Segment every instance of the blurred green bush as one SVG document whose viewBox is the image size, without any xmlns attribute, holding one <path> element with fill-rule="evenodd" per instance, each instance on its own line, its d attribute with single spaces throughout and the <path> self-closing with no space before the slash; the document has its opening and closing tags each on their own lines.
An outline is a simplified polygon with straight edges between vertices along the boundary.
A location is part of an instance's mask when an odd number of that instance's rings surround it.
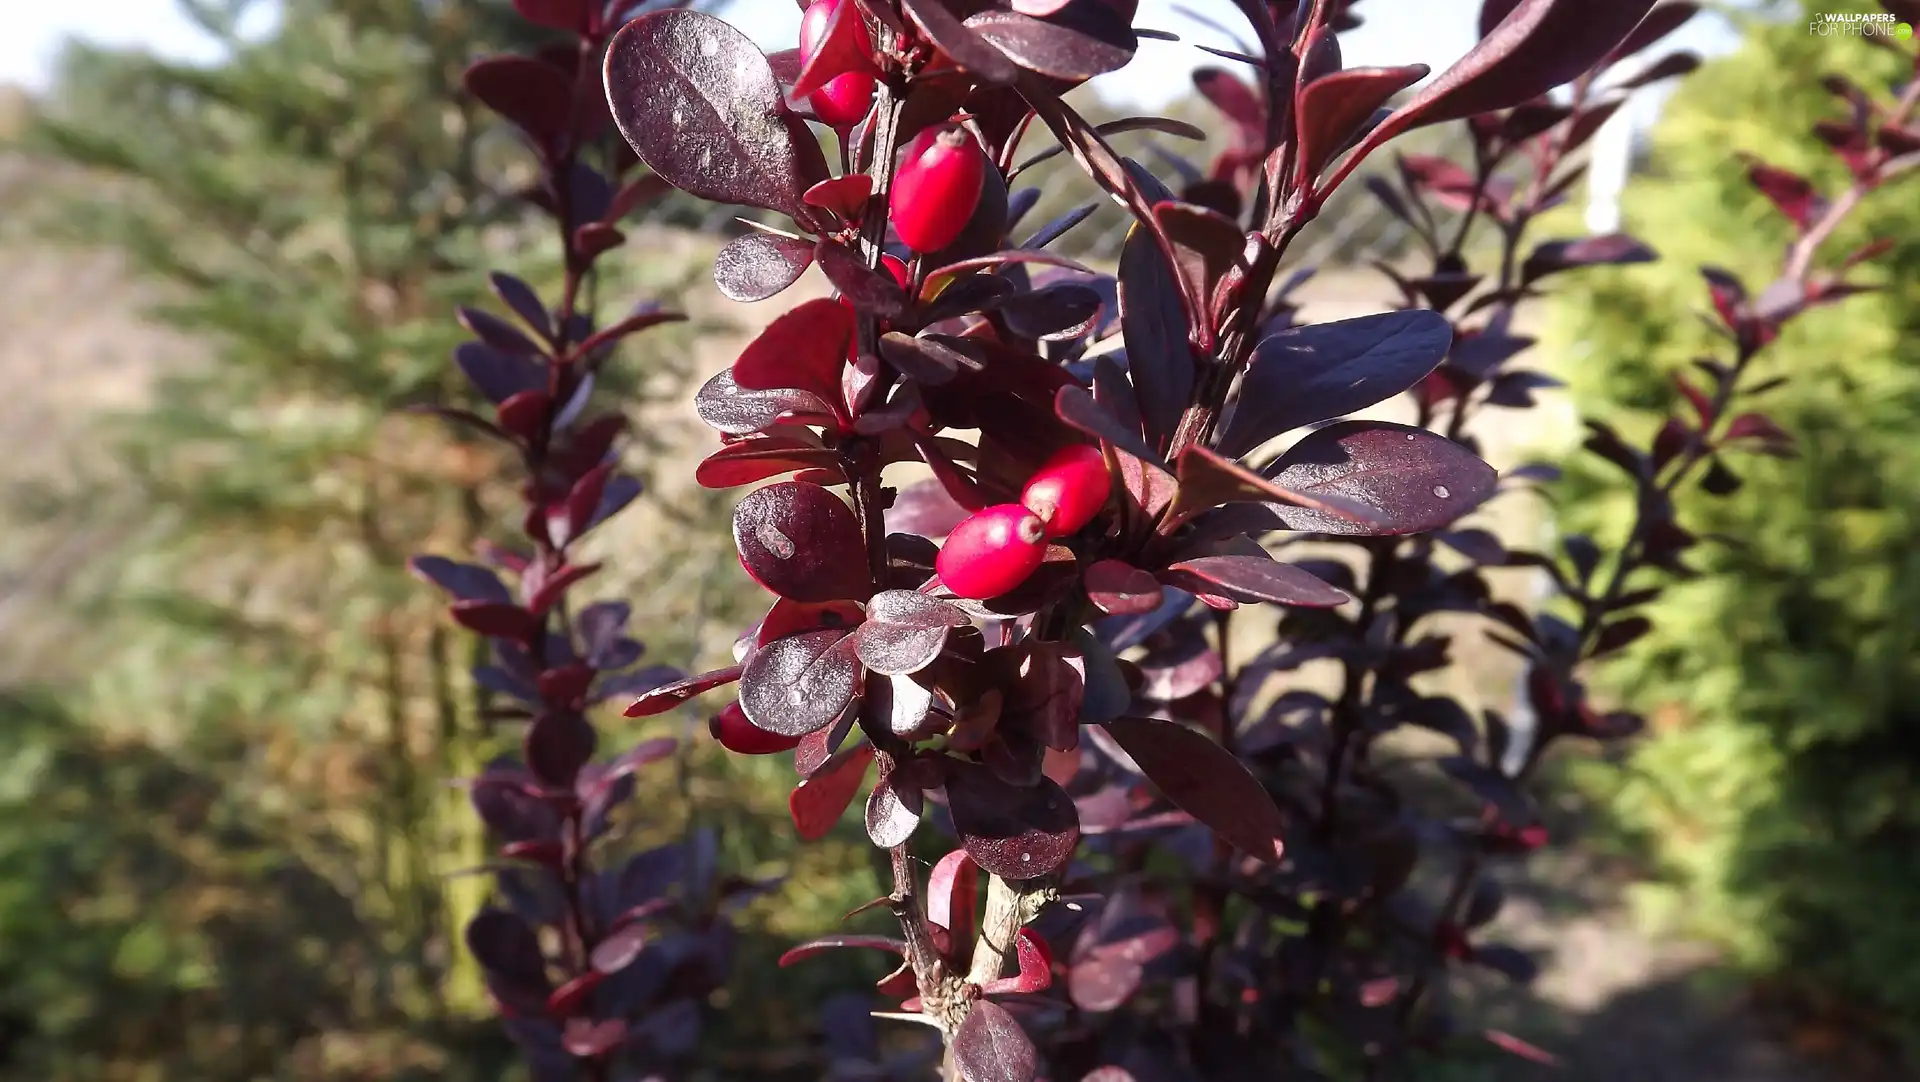
<svg viewBox="0 0 1920 1082">
<path fill-rule="evenodd" d="M 1873 237 L 1895 243 L 1873 275 L 1885 290 L 1807 315 L 1766 354 L 1754 383 L 1776 374 L 1789 381 L 1753 401 L 1800 439 L 1797 460 L 1745 457 L 1729 462 L 1745 485 L 1726 500 L 1692 492 L 1684 517 L 1702 534 L 1744 539 L 1704 546 L 1700 580 L 1674 588 L 1651 612 L 1657 630 L 1604 672 L 1604 683 L 1651 715 L 1652 731 L 1621 768 L 1584 772 L 1661 877 L 1645 899 L 1682 927 L 1725 945 L 1733 961 L 1817 1011 L 1862 1021 L 1920 1050 L 1920 438 L 1920 203 L 1898 192 L 1868 203 L 1823 254 L 1826 266 Z M 1914 74 L 1894 55 L 1849 38 L 1809 34 L 1813 11 L 1879 10 L 1875 4 L 1818 0 L 1746 27 L 1743 47 L 1684 82 L 1655 135 L 1650 174 L 1628 192 L 1628 228 L 1662 250 L 1661 264 L 1585 278 L 1555 295 L 1555 335 L 1580 409 L 1645 434 L 1676 398 L 1671 378 L 1698 356 L 1727 354 L 1695 314 L 1706 309 L 1700 265 L 1734 270 L 1757 292 L 1778 272 L 1791 228 L 1746 181 L 1739 151 L 1817 178 L 1823 191 L 1844 189 L 1847 173 L 1809 130 L 1840 107 L 1819 83 L 1830 72 L 1879 89 Z M 1612 476 L 1576 471 L 1560 496 L 1567 527 L 1617 539 L 1631 518 L 1627 497 Z"/>
</svg>

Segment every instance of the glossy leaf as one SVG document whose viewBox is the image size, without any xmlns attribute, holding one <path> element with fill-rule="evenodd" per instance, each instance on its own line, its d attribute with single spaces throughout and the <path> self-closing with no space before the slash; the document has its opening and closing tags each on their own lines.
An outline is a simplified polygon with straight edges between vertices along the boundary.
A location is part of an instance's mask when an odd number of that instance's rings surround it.
<svg viewBox="0 0 1920 1082">
<path fill-rule="evenodd" d="M 1026 880 L 1049 874 L 1064 866 L 1071 857 L 1079 836 L 1078 818 L 1071 800 L 1057 784 L 1045 779 L 1030 787 L 1015 787 L 999 779 L 988 767 L 957 761 L 950 764 L 946 787 L 954 823 L 966 851 L 983 870 L 1010 880 Z"/>
<path fill-rule="evenodd" d="M 732 367 L 734 381 L 740 387 L 753 390 L 795 388 L 806 390 L 829 402 L 838 401 L 841 393 L 841 374 L 854 334 L 854 313 L 833 299 L 819 298 L 801 304 L 770 322 L 736 359 Z"/>
<path fill-rule="evenodd" d="M 1430 70 L 1424 63 L 1404 66 L 1355 68 L 1333 72 L 1310 81 L 1301 91 L 1298 110 L 1298 177 L 1310 182 L 1394 95 L 1425 78 Z"/>
<path fill-rule="evenodd" d="M 1023 68 L 1050 78 L 1077 82 L 1121 68 L 1131 60 L 1138 43 L 1133 30 L 1114 8 L 1094 0 L 1071 0 L 1062 11 L 1045 20 L 1014 11 L 989 9 L 969 17 L 964 25 Z"/>
<path fill-rule="evenodd" d="M 1498 477 L 1493 468 L 1458 444 L 1426 430 L 1383 422 L 1345 421 L 1314 431 L 1292 448 L 1267 472 L 1280 487 L 1311 497 L 1333 497 L 1370 509 L 1377 521 L 1364 525 L 1308 508 L 1275 507 L 1288 529 L 1334 534 L 1390 536 L 1444 529 L 1477 507 L 1496 492 Z"/>
<path fill-rule="evenodd" d="M 1139 399 L 1150 442 L 1160 445 L 1170 438 L 1191 397 L 1196 377 L 1196 358 L 1186 335 L 1187 321 L 1180 281 L 1148 229 L 1136 223 L 1129 229 L 1119 262 L 1118 275 L 1121 324 L 1127 352 L 1128 372 Z M 1154 456 L 1137 456 L 1150 461 Z"/>
<path fill-rule="evenodd" d="M 662 713 L 712 689 L 737 681 L 741 675 L 741 666 L 735 665 L 698 674 L 653 689 L 637 698 L 624 712 L 624 716 L 630 718 L 648 717 Z"/>
<path fill-rule="evenodd" d="M 802 194 L 825 173 L 804 156 L 795 128 L 785 115 L 781 90 L 765 58 L 746 35 L 718 18 L 693 10 L 671 9 L 646 14 L 629 22 L 611 39 L 605 59 L 605 82 L 615 123 L 642 162 L 677 188 L 707 200 L 773 209 L 806 221 Z M 808 136 L 811 159 L 819 157 Z"/>
<path fill-rule="evenodd" d="M 1120 718 L 1108 724 L 1107 731 L 1169 800 L 1243 852 L 1268 863 L 1277 860 L 1284 822 L 1270 794 L 1235 756 L 1195 730 L 1174 722 L 1145 718 Z"/>
<path fill-rule="evenodd" d="M 863 560 L 846 558 L 864 551 L 864 542 L 851 509 L 829 489 L 804 482 L 781 482 L 752 491 L 735 509 L 732 532 L 743 563 L 755 580 L 779 596 L 802 602 L 823 602 L 842 599 L 865 600 L 872 592 Z"/>
<path fill-rule="evenodd" d="M 832 408 L 813 392 L 792 388 L 748 390 L 735 383 L 731 370 L 722 370 L 706 382 L 694 396 L 695 410 L 701 420 L 719 432 L 729 435 L 749 435 L 788 419 L 804 423 L 821 423 L 832 419 Z"/>
<path fill-rule="evenodd" d="M 1038 1073 L 1038 1055 L 1031 1041 L 1016 1019 L 1003 1008 L 988 1000 L 974 1001 L 965 1020 L 954 1034 L 951 1054 L 961 1082 L 1033 1082 Z"/>
<path fill-rule="evenodd" d="M 960 21 L 943 0 L 903 0 L 901 6 L 914 24 L 929 41 L 962 68 L 988 83 L 1001 84 L 1013 83 L 1020 70 L 1010 58 Z"/>
<path fill-rule="evenodd" d="M 716 257 L 713 273 L 715 284 L 723 295 L 732 300 L 745 303 L 761 301 L 775 296 L 796 282 L 813 262 L 813 244 L 810 240 L 754 231 L 735 238 L 722 247 Z"/>
<path fill-rule="evenodd" d="M 1170 584 L 1196 594 L 1218 596 L 1249 603 L 1268 602 L 1293 606 L 1316 608 L 1336 607 L 1350 600 L 1349 596 L 1299 567 L 1263 557 L 1221 554 L 1171 564 L 1164 576 Z"/>
<path fill-rule="evenodd" d="M 1092 604 L 1103 613 L 1112 616 L 1135 616 L 1153 612 L 1161 606 L 1163 594 L 1161 583 L 1151 574 L 1116 558 L 1096 562 L 1087 569 L 1083 577 L 1083 585 Z"/>
<path fill-rule="evenodd" d="M 741 674 L 740 706 L 754 725 L 770 732 L 787 736 L 805 735 L 825 728 L 839 718 L 858 691 L 861 669 L 851 647 L 843 644 L 847 633 L 824 629 L 778 640 L 754 653 Z"/>
<path fill-rule="evenodd" d="M 1452 325 L 1436 311 L 1413 309 L 1291 329 L 1261 340 L 1246 373 L 1232 413 L 1215 446 L 1224 454 L 1234 458 L 1285 432 L 1367 408 L 1413 387 L 1445 358 L 1452 342 Z"/>
<path fill-rule="evenodd" d="M 877 847 L 885 849 L 905 843 L 918 827 L 924 805 L 924 796 L 918 788 L 897 788 L 893 777 L 883 777 L 870 792 L 865 811 L 865 824 L 869 839 Z"/>
<path fill-rule="evenodd" d="M 1183 452 L 1177 465 L 1178 491 L 1170 513 L 1177 518 L 1186 518 L 1219 505 L 1236 502 L 1267 502 L 1297 509 L 1313 518 L 1300 521 L 1338 520 L 1346 525 L 1340 530 L 1321 530 L 1317 532 L 1340 532 L 1363 535 L 1388 525 L 1388 519 L 1378 509 L 1336 491 L 1302 492 L 1270 480 L 1204 447 L 1194 446 Z M 1303 529 L 1296 526 L 1276 515 L 1273 528 Z"/>
<path fill-rule="evenodd" d="M 1064 421 L 1079 431 L 1098 438 L 1163 473 L 1168 472 L 1158 454 L 1142 440 L 1138 434 L 1131 431 L 1098 403 L 1083 387 L 1068 386 L 1060 389 L 1055 396 L 1055 413 Z"/>
</svg>

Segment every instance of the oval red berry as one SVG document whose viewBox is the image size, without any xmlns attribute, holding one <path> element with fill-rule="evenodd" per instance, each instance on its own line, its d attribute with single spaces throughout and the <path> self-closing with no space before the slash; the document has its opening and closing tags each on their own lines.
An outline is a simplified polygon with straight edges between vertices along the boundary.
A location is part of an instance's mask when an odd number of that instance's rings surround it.
<svg viewBox="0 0 1920 1082">
<path fill-rule="evenodd" d="M 936 567 L 943 584 L 957 596 L 980 600 L 999 596 L 1016 588 L 1035 572 L 1043 561 L 1046 548 L 1045 526 L 1033 512 L 1016 503 L 983 508 L 952 529 L 937 558 Z"/>
<path fill-rule="evenodd" d="M 936 252 L 952 243 L 967 225 L 980 199 L 987 162 L 977 143 L 963 128 L 928 128 L 907 145 L 894 179 L 890 199 L 890 222 L 902 242 L 919 253 Z"/>
<path fill-rule="evenodd" d="M 1078 532 L 1106 506 L 1111 490 L 1111 479 L 1104 456 L 1098 448 L 1083 444 L 1066 448 L 1051 456 L 1029 480 L 1023 490 L 1021 503 L 1034 512 L 1045 524 L 1049 537 L 1062 537 Z"/>
<path fill-rule="evenodd" d="M 870 111 L 876 84 L 874 77 L 868 72 L 850 70 L 834 77 L 818 90 L 808 95 L 808 101 L 821 122 L 837 129 L 848 129 L 859 123 Z M 810 59 L 820 49 L 837 6 L 847 0 L 815 0 L 803 14 L 799 36 L 800 51 L 803 58 Z M 867 49 L 869 38 L 863 21 L 856 17 L 856 35 Z"/>
</svg>

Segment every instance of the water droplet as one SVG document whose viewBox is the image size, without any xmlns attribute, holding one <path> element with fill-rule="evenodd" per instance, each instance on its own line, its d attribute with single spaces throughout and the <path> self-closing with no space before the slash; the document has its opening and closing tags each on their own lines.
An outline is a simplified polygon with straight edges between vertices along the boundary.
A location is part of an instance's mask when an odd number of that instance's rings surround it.
<svg viewBox="0 0 1920 1082">
<path fill-rule="evenodd" d="M 778 559 L 785 560 L 792 558 L 796 551 L 796 546 L 790 538 L 772 524 L 762 524 L 755 529 L 758 540 Z"/>
<path fill-rule="evenodd" d="M 678 127 L 684 125 L 684 114 L 682 109 L 676 107 L 671 114 L 671 122 L 673 126 Z"/>
<path fill-rule="evenodd" d="M 716 56 L 719 50 L 717 40 L 711 37 L 705 37 L 700 44 L 700 51 L 702 56 L 710 58 Z"/>
<path fill-rule="evenodd" d="M 1450 495 L 1450 491 L 1446 486 L 1440 485 L 1435 485 L 1432 490 L 1434 497 L 1441 499 L 1447 499 Z"/>
<path fill-rule="evenodd" d="M 1406 439 L 1410 442 L 1415 441 L 1417 437 L 1412 433 L 1408 433 Z"/>
<path fill-rule="evenodd" d="M 1021 862 L 1026 863 L 1031 861 L 1031 854 L 1024 852 L 1020 856 Z"/>
</svg>

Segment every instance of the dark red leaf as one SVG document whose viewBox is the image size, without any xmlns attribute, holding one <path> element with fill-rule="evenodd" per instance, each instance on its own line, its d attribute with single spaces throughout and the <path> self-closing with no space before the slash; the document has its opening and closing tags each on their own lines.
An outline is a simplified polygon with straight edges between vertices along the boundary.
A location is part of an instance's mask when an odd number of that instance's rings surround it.
<svg viewBox="0 0 1920 1082">
<path fill-rule="evenodd" d="M 1033 1082 L 1038 1073 L 1038 1056 L 1033 1044 L 1019 1024 L 1005 1009 L 990 1001 L 980 999 L 972 1005 L 965 1020 L 954 1035 L 951 1053 L 960 1078 L 965 1082 Z"/>
<path fill-rule="evenodd" d="M 859 254 L 846 245 L 834 240 L 822 239 L 816 247 L 815 257 L 825 275 L 843 297 L 861 311 L 885 317 L 896 316 L 905 309 L 906 295 L 891 273 L 869 267 Z"/>
<path fill-rule="evenodd" d="M 450 610 L 454 620 L 462 626 L 482 635 L 525 642 L 530 641 L 540 633 L 540 623 L 532 613 L 516 605 L 497 602 L 462 600 L 454 603 Z"/>
<path fill-rule="evenodd" d="M 1451 525 L 1494 494 L 1499 479 L 1493 468 L 1458 444 L 1423 429 L 1383 422 L 1344 421 L 1316 430 L 1286 452 L 1267 472 L 1284 489 L 1310 497 L 1334 496 L 1372 510 L 1378 521 L 1364 525 L 1304 508 L 1281 506 L 1275 509 L 1289 529 L 1323 533 L 1392 536 L 1432 531 Z"/>
<path fill-rule="evenodd" d="M 576 710 L 557 710 L 540 714 L 528 728 L 524 741 L 524 754 L 529 769 L 543 782 L 557 788 L 568 788 L 573 785 L 581 767 L 589 761 L 597 745 L 597 735 L 592 725 Z"/>
<path fill-rule="evenodd" d="M 1278 859 L 1284 822 L 1268 791 L 1235 756 L 1199 732 L 1177 723 L 1156 719 L 1128 717 L 1109 722 L 1106 730 L 1171 802 L 1246 854 L 1270 863 Z"/>
<path fill-rule="evenodd" d="M 729 241 L 717 254 L 713 272 L 714 281 L 722 294 L 732 300 L 745 303 L 761 301 L 776 295 L 793 284 L 811 264 L 813 259 L 813 244 L 811 240 L 753 231 Z"/>
<path fill-rule="evenodd" d="M 1267 109 L 1255 90 L 1246 83 L 1222 69 L 1205 67 L 1194 70 L 1191 77 L 1195 88 L 1230 120 L 1256 137 L 1265 130 Z"/>
<path fill-rule="evenodd" d="M 1159 608 L 1163 599 L 1162 585 L 1148 572 L 1118 559 L 1109 559 L 1096 562 L 1087 569 L 1083 577 L 1083 585 L 1094 607 L 1109 615 L 1143 615 Z"/>
<path fill-rule="evenodd" d="M 1601 62 L 1600 67 L 1609 67 L 1646 49 L 1676 31 L 1698 14 L 1700 6 L 1688 0 L 1669 0 L 1656 5 L 1624 40 Z"/>
<path fill-rule="evenodd" d="M 521 16 L 531 22 L 548 28 L 577 33 L 586 30 L 589 7 L 594 0 L 513 0 L 513 7 Z"/>
<path fill-rule="evenodd" d="M 745 435 L 761 431 L 783 420 L 793 420 L 803 424 L 829 422 L 832 417 L 831 407 L 813 392 L 792 388 L 749 390 L 739 387 L 729 370 L 723 370 L 707 381 L 696 394 L 694 403 L 697 414 L 709 426 L 727 435 Z"/>
<path fill-rule="evenodd" d="M 470 341 L 455 347 L 454 360 L 475 390 L 497 405 L 522 392 L 540 390 L 546 386 L 548 377 L 546 365 L 531 358 L 514 356 L 484 342 Z"/>
<path fill-rule="evenodd" d="M 515 55 L 485 57 L 466 68 L 463 78 L 467 91 L 488 107 L 519 127 L 543 148 L 555 148 L 566 130 L 572 111 L 572 82 L 565 73 L 552 65 L 531 57 Z"/>
<path fill-rule="evenodd" d="M 800 837 L 812 842 L 826 836 L 859 792 L 873 757 L 872 745 L 861 743 L 842 757 L 835 757 L 795 788 L 790 795 L 789 803 L 791 816 Z"/>
<path fill-rule="evenodd" d="M 784 638 L 765 645 L 751 657 L 741 675 L 740 704 L 751 723 L 769 732 L 788 736 L 805 735 L 825 728 L 839 719 L 858 691 L 861 669 L 844 631 L 822 630 Z"/>
<path fill-rule="evenodd" d="M 863 560 L 846 558 L 864 551 L 864 541 L 852 512 L 841 499 L 822 486 L 801 482 L 781 482 L 750 492 L 735 509 L 732 532 L 743 563 L 755 580 L 779 596 L 802 602 L 823 602 L 842 599 L 866 600 L 873 591 Z"/>
<path fill-rule="evenodd" d="M 946 787 L 955 827 L 969 856 L 985 871 L 1009 880 L 1026 880 L 1049 874 L 1063 867 L 1071 857 L 1079 836 L 1077 813 L 1070 798 L 1054 782 L 1044 779 L 1032 787 L 1016 787 L 1003 782 L 986 766 L 956 761 L 950 764 Z"/>
<path fill-rule="evenodd" d="M 827 449 L 786 437 L 751 437 L 723 447 L 710 455 L 695 468 L 695 479 L 702 487 L 718 489 L 739 486 L 805 470 L 837 470 L 840 463 L 839 454 Z"/>
<path fill-rule="evenodd" d="M 616 125 L 643 163 L 676 187 L 710 201 L 776 209 L 805 223 L 811 216 L 801 195 L 826 174 L 818 149 L 802 123 L 785 116 L 781 90 L 766 59 L 745 34 L 710 14 L 671 8 L 644 15 L 627 23 L 614 37 L 607 50 L 604 81 Z"/>
<path fill-rule="evenodd" d="M 1810 181 L 1803 177 L 1787 170 L 1751 160 L 1748 171 L 1749 180 L 1764 195 L 1802 232 L 1810 228 L 1815 218 L 1824 211 L 1824 202 Z"/>
<path fill-rule="evenodd" d="M 1176 519 L 1185 519 L 1210 508 L 1232 502 L 1269 502 L 1299 509 L 1301 514 L 1315 513 L 1314 522 L 1320 518 L 1337 519 L 1347 524 L 1342 532 L 1365 536 L 1389 522 L 1379 510 L 1334 491 L 1303 493 L 1278 484 L 1203 446 L 1186 448 L 1177 464 L 1178 491 L 1170 512 Z M 1290 528 L 1277 518 L 1269 528 Z"/>
<path fill-rule="evenodd" d="M 827 402 L 839 401 L 841 390 L 841 370 L 846 361 L 854 331 L 854 313 L 845 306 L 827 297 L 805 302 L 774 320 L 749 344 L 732 365 L 733 378 L 739 387 L 752 390 L 797 388 L 811 392 Z"/>
<path fill-rule="evenodd" d="M 1224 454 L 1235 458 L 1286 432 L 1320 421 L 1365 409 L 1413 387 L 1445 358 L 1453 341 L 1452 325 L 1436 311 L 1415 309 L 1290 329 L 1271 336 L 1257 344 L 1232 413 L 1215 445 Z"/>
<path fill-rule="evenodd" d="M 868 935 L 826 936 L 793 947 L 782 954 L 777 963 L 782 969 L 826 951 L 840 949 L 869 949 L 885 951 L 904 956 L 906 945 L 904 941 L 885 937 Z"/>
<path fill-rule="evenodd" d="M 1055 411 L 1058 417 L 1077 430 L 1100 439 L 1162 473 L 1168 472 L 1162 459 L 1138 434 L 1130 430 L 1097 402 L 1083 386 L 1071 385 L 1060 388 L 1055 397 Z"/>
<path fill-rule="evenodd" d="M 546 974 L 544 957 L 534 931 L 516 915 L 499 909 L 482 909 L 466 926 L 465 937 L 468 948 L 493 980 L 536 994 L 543 1001 L 551 986 Z"/>
<path fill-rule="evenodd" d="M 1511 1054 L 1547 1066 L 1559 1067 L 1559 1060 L 1554 1055 L 1512 1035 L 1498 1030 L 1486 1030 L 1485 1035 L 1489 1042 Z"/>
<path fill-rule="evenodd" d="M 1659 257 L 1654 250 L 1631 236 L 1617 233 L 1572 240 L 1556 240 L 1543 242 L 1534 249 L 1523 265 L 1523 280 L 1530 282 L 1563 270 L 1595 265 L 1621 265 L 1653 262 Z"/>
<path fill-rule="evenodd" d="M 989 9 L 967 18 L 964 25 L 1025 69 L 1050 78 L 1076 82 L 1123 68 L 1132 58 L 1138 42 L 1132 28 L 1116 8 L 1095 0 L 1070 0 L 1063 10 L 1044 20 L 1013 11 Z"/>
<path fill-rule="evenodd" d="M 651 690 L 637 698 L 624 712 L 624 716 L 630 718 L 648 717 L 662 713 L 714 688 L 737 681 L 741 677 L 742 668 L 739 664 L 691 676 Z"/>
<path fill-rule="evenodd" d="M 1424 63 L 1405 66 L 1356 68 L 1335 72 L 1313 80 L 1300 93 L 1298 109 L 1298 178 L 1311 183 L 1373 116 L 1399 92 L 1428 76 L 1430 70 Z"/>
<path fill-rule="evenodd" d="M 976 895 L 979 868 L 964 848 L 948 852 L 933 868 L 929 875 L 927 913 L 929 923 L 948 931 L 950 940 L 955 944 L 956 962 L 964 961 L 962 954 L 969 949 L 974 937 Z"/>
<path fill-rule="evenodd" d="M 1007 56 L 961 22 L 943 0 L 903 0 L 902 6 L 913 23 L 930 42 L 962 68 L 987 82 L 1001 85 L 1013 83 L 1020 70 Z"/>
<path fill-rule="evenodd" d="M 865 810 L 865 825 L 869 838 L 876 847 L 888 849 L 906 842 L 918 826 L 924 806 L 924 795 L 918 788 L 897 788 L 893 777 L 882 777 L 871 791 Z"/>
<path fill-rule="evenodd" d="M 606 975 L 612 975 L 623 970 L 638 958 L 647 941 L 647 931 L 644 923 L 634 922 L 621 926 L 595 945 L 591 953 L 590 962 L 595 972 Z"/>
<path fill-rule="evenodd" d="M 492 570 L 479 565 L 461 563 L 441 557 L 424 555 L 411 558 L 407 564 L 414 575 L 445 590 L 458 600 L 511 604 L 511 594 Z"/>
<path fill-rule="evenodd" d="M 572 1056 L 591 1059 L 605 1055 L 625 1042 L 628 1022 L 620 1018 L 608 1018 L 597 1021 L 584 1017 L 576 1017 L 568 1020 L 561 1039 L 561 1047 Z"/>
<path fill-rule="evenodd" d="M 1204 557 L 1176 563 L 1169 567 L 1165 577 L 1169 584 L 1196 594 L 1218 596 L 1249 603 L 1268 602 L 1293 606 L 1319 608 L 1336 607 L 1350 600 L 1349 596 L 1299 567 L 1264 557 L 1233 555 Z"/>
</svg>

